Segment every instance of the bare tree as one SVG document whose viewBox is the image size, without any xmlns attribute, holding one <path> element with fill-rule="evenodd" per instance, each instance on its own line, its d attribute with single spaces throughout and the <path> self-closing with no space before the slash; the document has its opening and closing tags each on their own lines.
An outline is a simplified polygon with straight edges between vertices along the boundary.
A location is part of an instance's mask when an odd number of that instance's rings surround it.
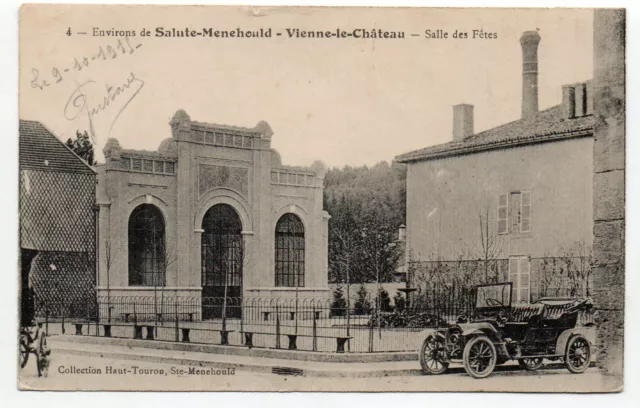
<svg viewBox="0 0 640 408">
<path fill-rule="evenodd" d="M 591 247 L 587 245 L 582 241 L 578 241 L 575 247 L 570 250 L 564 252 L 560 257 L 560 261 L 563 265 L 566 273 L 567 288 L 569 292 L 569 296 L 590 296 L 590 284 L 593 260 Z"/>
<path fill-rule="evenodd" d="M 590 246 L 580 241 L 579 240 L 574 248 L 567 250 L 560 250 L 560 255 L 551 256 L 551 255 L 543 257 L 540 261 L 540 296 L 590 296 L 591 288 L 591 277 L 593 262 L 593 258 Z"/>
<path fill-rule="evenodd" d="M 110 272 L 113 265 L 114 260 L 115 256 L 114 252 L 112 248 L 111 240 L 106 240 L 105 245 L 105 257 L 106 275 L 107 299 L 107 303 L 108 323 L 111 323 L 111 308 L 112 310 L 110 295 Z"/>
<path fill-rule="evenodd" d="M 224 280 L 223 304 L 222 307 L 222 332 L 225 337 L 222 341 L 223 345 L 228 341 L 226 337 L 227 327 L 228 287 L 229 289 L 229 275 L 233 273 L 229 259 L 229 254 L 223 253 L 220 258 Z M 244 258 L 245 246 L 244 237 L 240 236 L 240 244 L 238 247 L 230 248 L 234 263 L 235 268 L 239 265 L 240 269 L 244 267 Z M 239 304 L 241 317 L 242 320 L 242 304 Z"/>
<path fill-rule="evenodd" d="M 164 271 L 162 274 L 162 287 L 166 286 L 166 274 L 169 269 L 173 265 L 177 262 L 177 249 L 173 246 L 165 246 L 164 263 Z M 163 315 L 164 307 L 164 295 L 165 291 L 164 288 L 161 292 L 160 313 L 161 317 Z M 161 324 L 165 323 L 163 317 L 161 320 Z M 177 302 L 177 289 L 175 295 Z M 154 278 L 154 283 L 156 280 Z"/>
<path fill-rule="evenodd" d="M 484 278 L 485 282 L 489 282 L 489 273 L 490 265 L 496 263 L 502 253 L 502 241 L 500 237 L 493 228 L 490 228 L 489 205 L 485 205 L 484 209 L 481 210 L 478 215 L 479 221 L 479 233 L 480 237 L 479 246 L 479 250 L 484 271 Z M 496 267 L 496 275 L 497 273 L 497 265 Z"/>
<path fill-rule="evenodd" d="M 339 243 L 342 250 L 336 257 L 334 261 L 340 265 L 340 269 L 344 268 L 347 289 L 346 298 L 347 303 L 346 312 L 347 321 L 346 334 L 348 338 L 350 335 L 350 282 L 351 284 L 350 268 L 356 254 L 359 241 L 354 235 L 352 231 L 347 231 L 339 229 L 334 229 L 334 237 Z M 350 342 L 346 345 L 350 348 Z"/>
</svg>

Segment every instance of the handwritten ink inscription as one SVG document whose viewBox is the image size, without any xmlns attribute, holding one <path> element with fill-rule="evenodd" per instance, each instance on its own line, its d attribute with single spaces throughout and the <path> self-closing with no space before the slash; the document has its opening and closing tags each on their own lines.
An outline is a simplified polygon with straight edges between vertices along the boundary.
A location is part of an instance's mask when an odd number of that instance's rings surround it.
<svg viewBox="0 0 640 408">
<path fill-rule="evenodd" d="M 42 91 L 66 80 L 73 80 L 74 85 L 73 90 L 66 100 L 63 111 L 64 117 L 71 122 L 84 115 L 88 119 L 89 131 L 93 143 L 97 143 L 98 129 L 103 134 L 102 130 L 106 129 L 104 136 L 108 137 L 119 117 L 144 86 L 144 81 L 131 71 L 126 78 L 114 83 L 97 81 L 91 78 L 79 84 L 73 77 L 73 74 L 87 69 L 99 62 L 112 60 L 121 56 L 134 54 L 143 44 L 133 44 L 128 36 L 110 45 L 100 45 L 95 54 L 81 57 L 76 57 L 68 67 L 62 68 L 55 66 L 51 69 L 51 76 L 41 75 L 39 69 L 32 68 L 31 88 Z"/>
<path fill-rule="evenodd" d="M 133 54 L 143 44 L 132 44 L 130 38 L 125 36 L 124 41 L 120 39 L 113 45 L 100 46 L 95 54 L 93 55 L 74 58 L 70 66 L 65 68 L 52 67 L 51 72 L 51 78 L 48 79 L 41 75 L 39 70 L 35 68 L 32 69 L 31 87 L 36 89 L 43 90 L 53 85 L 60 83 L 67 77 L 69 72 L 79 72 L 93 64 L 93 61 L 104 61 L 116 59 L 118 56 Z"/>
</svg>

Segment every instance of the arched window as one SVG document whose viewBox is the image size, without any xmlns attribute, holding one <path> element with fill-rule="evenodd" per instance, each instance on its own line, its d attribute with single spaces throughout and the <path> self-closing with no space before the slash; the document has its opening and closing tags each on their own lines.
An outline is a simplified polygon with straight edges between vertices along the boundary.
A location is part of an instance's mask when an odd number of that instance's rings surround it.
<svg viewBox="0 0 640 408">
<path fill-rule="evenodd" d="M 129 286 L 165 286 L 165 226 L 163 217 L 159 209 L 152 205 L 144 204 L 135 208 L 129 219 L 128 232 L 129 276 Z"/>
<path fill-rule="evenodd" d="M 305 284 L 305 244 L 304 227 L 300 219 L 295 215 L 291 213 L 287 213 L 280 218 L 277 223 L 275 233 L 275 268 L 276 286 L 285 287 L 303 287 Z"/>
<path fill-rule="evenodd" d="M 241 221 L 235 210 L 229 204 L 217 204 L 210 208 L 205 215 L 202 222 L 203 233 L 201 242 L 202 248 L 202 275 L 203 297 L 223 297 L 225 292 L 225 285 L 227 297 L 242 297 L 243 240 L 241 235 L 242 227 Z"/>
</svg>

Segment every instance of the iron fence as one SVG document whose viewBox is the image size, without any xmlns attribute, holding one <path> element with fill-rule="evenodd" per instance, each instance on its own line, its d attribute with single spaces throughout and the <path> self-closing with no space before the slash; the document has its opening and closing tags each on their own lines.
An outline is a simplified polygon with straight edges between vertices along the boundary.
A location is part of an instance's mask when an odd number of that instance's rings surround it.
<svg viewBox="0 0 640 408">
<path fill-rule="evenodd" d="M 92 305 L 52 303 L 38 309 L 38 319 L 46 322 L 47 331 L 53 334 L 70 334 L 238 346 L 326 352 L 340 352 L 363 353 L 417 351 L 423 339 L 422 330 L 446 325 L 455 321 L 458 315 L 471 313 L 467 307 L 456 303 L 393 309 L 379 310 L 373 300 L 363 314 L 355 315 L 353 307 L 336 307 L 331 300 L 317 299 L 210 298 L 165 296 L 133 297 L 103 296 L 98 298 L 96 310 Z M 85 316 L 78 317 L 82 310 Z"/>
</svg>

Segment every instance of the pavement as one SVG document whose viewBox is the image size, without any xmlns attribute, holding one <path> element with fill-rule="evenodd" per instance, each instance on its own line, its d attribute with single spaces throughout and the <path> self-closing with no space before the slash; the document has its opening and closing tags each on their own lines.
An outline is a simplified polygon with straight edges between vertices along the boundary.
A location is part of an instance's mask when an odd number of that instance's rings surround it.
<svg viewBox="0 0 640 408">
<path fill-rule="evenodd" d="M 49 343 L 53 353 L 48 378 L 38 378 L 33 360 L 20 373 L 20 387 L 24 389 L 91 390 L 171 390 L 248 391 L 491 391 L 528 392 L 593 392 L 612 391 L 611 380 L 592 367 L 580 375 L 571 374 L 564 368 L 549 365 L 536 372 L 527 372 L 512 364 L 499 367 L 488 379 L 477 380 L 469 377 L 461 366 L 453 365 L 445 374 L 437 376 L 422 375 L 417 359 L 404 361 L 340 362 L 307 361 L 303 360 L 134 347 L 129 344 L 96 344 L 73 341 L 72 336 L 52 336 Z"/>
</svg>

